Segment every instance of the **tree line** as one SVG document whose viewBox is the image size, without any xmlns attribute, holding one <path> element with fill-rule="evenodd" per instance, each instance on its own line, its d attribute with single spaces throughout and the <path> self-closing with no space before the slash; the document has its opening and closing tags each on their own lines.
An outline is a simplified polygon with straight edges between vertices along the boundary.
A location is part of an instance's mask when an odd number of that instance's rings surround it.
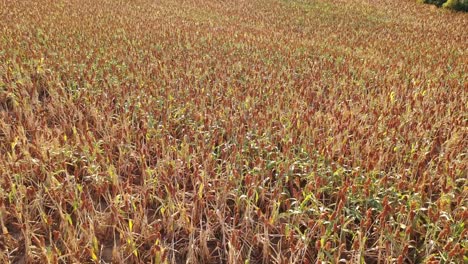
<svg viewBox="0 0 468 264">
<path fill-rule="evenodd" d="M 420 2 L 436 5 L 436 6 L 441 7 L 447 8 L 459 11 L 463 11 L 468 12 L 468 0 L 417 0 Z"/>
</svg>

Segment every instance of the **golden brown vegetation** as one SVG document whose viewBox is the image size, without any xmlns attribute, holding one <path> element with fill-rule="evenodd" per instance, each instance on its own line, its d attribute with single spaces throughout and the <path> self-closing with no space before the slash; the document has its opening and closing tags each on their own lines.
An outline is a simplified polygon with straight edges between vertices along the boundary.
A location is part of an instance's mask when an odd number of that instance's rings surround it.
<svg viewBox="0 0 468 264">
<path fill-rule="evenodd" d="M 254 0 L 250 1 L 168 0 L 52 0 L 0 2 L 0 263 L 184 263 L 398 263 L 460 263 L 467 260 L 467 148 L 467 73 L 468 15 L 432 9 L 413 1 L 367 0 Z"/>
</svg>

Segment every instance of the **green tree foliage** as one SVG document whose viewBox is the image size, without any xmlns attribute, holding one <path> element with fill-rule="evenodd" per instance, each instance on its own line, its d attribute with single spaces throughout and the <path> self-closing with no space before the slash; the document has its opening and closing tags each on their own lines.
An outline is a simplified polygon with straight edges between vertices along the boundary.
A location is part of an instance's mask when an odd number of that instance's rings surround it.
<svg viewBox="0 0 468 264">
<path fill-rule="evenodd" d="M 464 11 L 467 12 L 468 10 L 468 0 L 419 0 L 419 1 L 424 3 L 436 5 L 436 6 L 441 7 L 447 8 L 460 11 Z"/>
<path fill-rule="evenodd" d="M 435 6 L 442 7 L 442 5 L 447 1 L 445 0 L 420 0 L 419 2 L 430 4 L 437 5 Z"/>
<path fill-rule="evenodd" d="M 468 12 L 468 0 L 448 0 L 447 2 L 443 4 L 443 7 L 447 8 L 451 8 L 451 9 L 463 11 Z"/>
</svg>

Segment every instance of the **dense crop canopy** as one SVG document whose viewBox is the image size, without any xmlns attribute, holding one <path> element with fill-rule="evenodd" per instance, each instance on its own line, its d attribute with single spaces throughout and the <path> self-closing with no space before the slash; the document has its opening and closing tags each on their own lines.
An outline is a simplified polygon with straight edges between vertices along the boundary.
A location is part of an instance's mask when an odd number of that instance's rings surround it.
<svg viewBox="0 0 468 264">
<path fill-rule="evenodd" d="M 462 263 L 466 254 L 468 116 L 468 16 L 404 0 L 244 0 L 222 1 L 200 0 L 43 0 L 31 1 L 0 1 L 0 263 L 308 263 Z"/>
</svg>

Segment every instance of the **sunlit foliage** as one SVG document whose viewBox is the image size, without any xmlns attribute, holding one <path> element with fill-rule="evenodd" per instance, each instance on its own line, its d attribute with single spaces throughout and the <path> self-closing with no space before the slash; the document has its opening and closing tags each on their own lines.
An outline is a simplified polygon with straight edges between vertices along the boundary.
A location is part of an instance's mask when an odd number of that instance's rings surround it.
<svg viewBox="0 0 468 264">
<path fill-rule="evenodd" d="M 0 263 L 318 263 L 466 263 L 467 231 L 468 67 L 468 17 L 465 13 L 449 12 L 412 1 L 370 0 L 244 0 L 222 1 L 199 0 L 13 0 L 0 2 Z"/>
</svg>

